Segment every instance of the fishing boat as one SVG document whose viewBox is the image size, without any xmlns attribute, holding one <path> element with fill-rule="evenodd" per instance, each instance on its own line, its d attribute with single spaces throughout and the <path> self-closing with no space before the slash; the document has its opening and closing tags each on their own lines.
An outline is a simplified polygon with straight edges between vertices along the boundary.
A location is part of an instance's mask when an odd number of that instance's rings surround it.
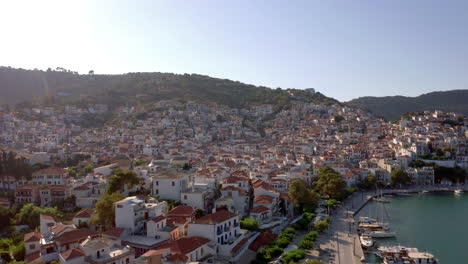
<svg viewBox="0 0 468 264">
<path fill-rule="evenodd" d="M 421 194 L 425 194 L 429 192 L 430 191 L 424 190 L 419 193 Z"/>
<path fill-rule="evenodd" d="M 396 236 L 396 232 L 391 232 L 383 230 L 374 230 L 376 231 L 371 231 L 364 233 L 364 234 L 373 238 L 387 238 L 394 237 Z"/>
<path fill-rule="evenodd" d="M 362 247 L 363 247 L 367 249 L 368 249 L 374 246 L 375 241 L 370 237 L 366 235 L 362 235 L 360 236 L 360 240 Z"/>
<path fill-rule="evenodd" d="M 396 246 L 394 247 L 379 247 L 376 255 L 383 259 L 383 263 L 388 264 L 410 264 L 415 263 L 434 264 L 438 264 L 438 262 L 431 253 L 425 252 L 421 252 L 416 248 L 407 248 L 400 246 Z"/>
<path fill-rule="evenodd" d="M 457 194 L 461 194 L 465 191 L 462 189 L 457 189 L 453 191 L 455 192 L 453 193 Z"/>
</svg>

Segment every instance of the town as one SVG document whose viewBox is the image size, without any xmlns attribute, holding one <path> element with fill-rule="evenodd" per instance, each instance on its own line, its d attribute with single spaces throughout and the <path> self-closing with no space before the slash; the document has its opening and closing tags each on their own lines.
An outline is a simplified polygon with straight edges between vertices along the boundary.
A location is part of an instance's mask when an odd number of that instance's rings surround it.
<svg viewBox="0 0 468 264">
<path fill-rule="evenodd" d="M 284 263 L 347 263 L 338 255 L 327 255 L 321 242 L 333 236 L 333 226 L 339 206 L 356 193 L 364 190 L 408 186 L 457 186 L 464 183 L 468 166 L 468 118 L 458 114 L 438 111 L 405 114 L 399 121 L 387 122 L 364 110 L 343 104 L 314 104 L 297 100 L 287 109 L 278 110 L 268 104 L 254 106 L 248 109 L 237 109 L 215 104 L 202 104 L 192 101 L 161 100 L 148 109 L 122 106 L 116 109 L 119 122 L 114 120 L 98 126 L 89 125 L 90 119 L 110 112 L 109 106 L 97 104 L 84 107 L 68 105 L 62 108 L 41 106 L 12 110 L 7 107 L 0 108 L 0 149 L 2 153 L 0 171 L 2 239 L 1 257 L 4 262 L 49 263 L 73 264 L 78 263 L 152 264 L 158 263 L 267 263 L 280 259 Z"/>
</svg>

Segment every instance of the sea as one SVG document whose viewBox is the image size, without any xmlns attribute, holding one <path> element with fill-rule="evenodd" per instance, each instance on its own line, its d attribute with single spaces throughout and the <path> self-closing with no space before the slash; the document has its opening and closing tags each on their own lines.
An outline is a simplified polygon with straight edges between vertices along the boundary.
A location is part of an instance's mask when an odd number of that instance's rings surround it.
<svg viewBox="0 0 468 264">
<path fill-rule="evenodd" d="M 438 259 L 440 264 L 453 264 L 468 263 L 468 193 L 458 194 L 451 192 L 444 193 L 433 193 L 415 194 L 408 196 L 394 196 L 390 197 L 390 203 L 386 203 L 370 202 L 359 212 L 358 216 L 367 216 L 379 219 L 379 220 L 390 224 L 390 231 L 394 231 L 398 234 L 395 238 L 377 239 L 378 245 L 388 245 L 386 246 L 399 245 L 414 248 L 431 253 Z M 371 254 L 366 257 L 367 263 L 379 263 L 379 259 Z"/>
</svg>

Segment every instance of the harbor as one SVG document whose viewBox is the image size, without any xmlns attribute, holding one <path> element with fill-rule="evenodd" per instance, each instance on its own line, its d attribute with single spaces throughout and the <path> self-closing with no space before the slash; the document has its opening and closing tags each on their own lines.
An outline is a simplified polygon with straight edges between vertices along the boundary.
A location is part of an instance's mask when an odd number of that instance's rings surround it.
<svg viewBox="0 0 468 264">
<path fill-rule="evenodd" d="M 468 259 L 468 254 L 458 244 L 466 244 L 468 235 L 465 231 L 460 229 L 468 219 L 468 214 L 463 210 L 468 204 L 468 198 L 465 193 L 466 189 L 460 188 L 434 187 L 428 188 L 421 187 L 408 190 L 388 190 L 366 193 L 360 193 L 363 203 L 357 204 L 354 213 L 355 230 L 358 234 L 364 258 L 361 263 L 429 263 L 433 264 L 440 263 L 460 263 L 456 260 Z M 456 239 L 457 245 L 446 242 Z M 452 235 L 464 233 L 462 237 Z M 449 219 L 451 223 L 446 223 Z M 445 228 L 440 228 L 442 224 Z"/>
</svg>

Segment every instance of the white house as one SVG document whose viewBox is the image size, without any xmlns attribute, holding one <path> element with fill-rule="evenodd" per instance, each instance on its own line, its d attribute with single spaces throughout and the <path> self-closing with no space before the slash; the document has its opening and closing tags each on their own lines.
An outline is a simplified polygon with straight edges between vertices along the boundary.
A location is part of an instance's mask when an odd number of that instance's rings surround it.
<svg viewBox="0 0 468 264">
<path fill-rule="evenodd" d="M 135 233 L 143 231 L 145 221 L 150 219 L 167 213 L 167 203 L 164 201 L 160 202 L 155 199 L 142 196 L 132 196 L 124 199 L 115 203 L 114 202 L 115 214 L 115 221 L 116 227 L 129 229 L 131 233 Z"/>
<path fill-rule="evenodd" d="M 183 172 L 172 169 L 165 169 L 159 171 L 153 175 L 153 183 L 152 194 L 159 197 L 163 199 L 180 200 L 182 192 L 188 189 L 190 181 L 189 175 Z"/>
</svg>

